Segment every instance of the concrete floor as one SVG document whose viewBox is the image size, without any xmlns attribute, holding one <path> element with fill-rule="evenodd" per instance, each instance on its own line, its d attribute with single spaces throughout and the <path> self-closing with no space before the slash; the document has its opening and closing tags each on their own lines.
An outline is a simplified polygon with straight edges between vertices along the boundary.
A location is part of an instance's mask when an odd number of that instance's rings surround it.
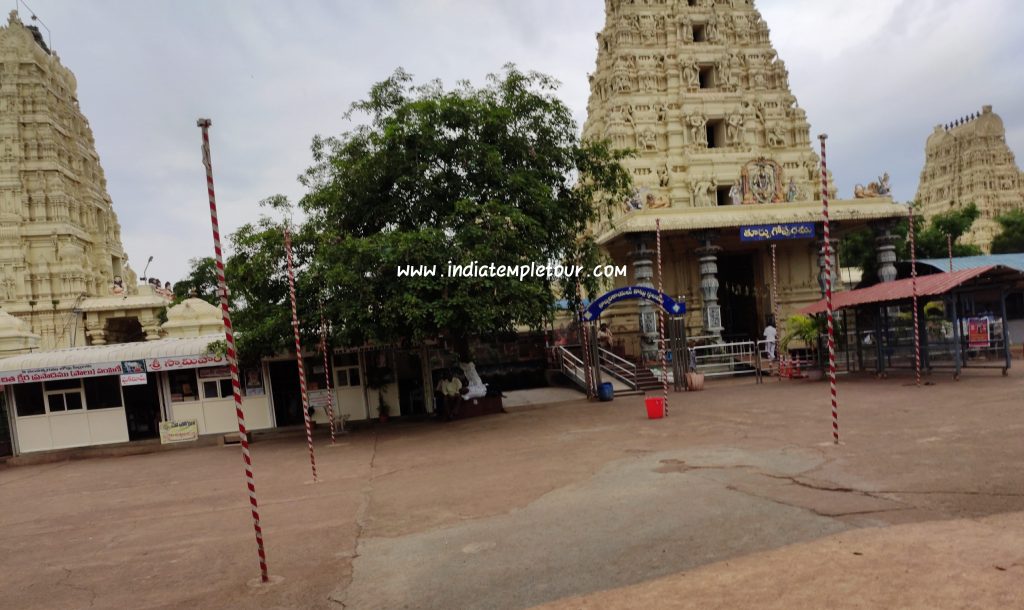
<svg viewBox="0 0 1024 610">
<path fill-rule="evenodd" d="M 555 607 L 849 607 L 1024 606 L 1020 584 L 1024 568 L 1024 501 L 1022 375 L 1015 371 L 1008 379 L 991 372 L 971 372 L 959 383 L 935 376 L 936 386 L 911 387 L 906 379 L 840 379 L 842 445 L 833 446 L 826 384 L 805 382 L 711 383 L 705 392 L 673 395 L 669 420 L 647 421 L 640 397 L 619 398 L 610 403 L 565 402 L 548 406 L 519 406 L 506 414 L 442 424 L 391 424 L 348 436 L 334 448 L 318 435 L 317 454 L 321 482 L 313 486 L 303 438 L 281 438 L 252 445 L 270 569 L 278 583 L 253 587 L 258 570 L 238 447 L 221 447 L 0 469 L 0 606 L 16 608 L 212 607 L 223 608 L 522 608 L 550 602 Z"/>
</svg>

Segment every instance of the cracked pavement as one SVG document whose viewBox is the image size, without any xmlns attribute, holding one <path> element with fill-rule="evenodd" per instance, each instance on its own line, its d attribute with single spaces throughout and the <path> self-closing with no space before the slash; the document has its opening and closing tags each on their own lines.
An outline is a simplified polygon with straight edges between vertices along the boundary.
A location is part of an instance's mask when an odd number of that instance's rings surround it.
<svg viewBox="0 0 1024 610">
<path fill-rule="evenodd" d="M 320 484 L 311 485 L 304 438 L 287 436 L 253 443 L 256 482 L 273 585 L 256 587 L 255 549 L 237 447 L 215 447 L 47 465 L 0 468 L 0 530 L 7 552 L 0 556 L 0 596 L 14 608 L 207 607 L 236 608 L 525 608 L 544 603 L 574 607 L 628 607 L 641 598 L 647 607 L 682 599 L 769 607 L 765 600 L 787 600 L 790 608 L 813 603 L 819 582 L 804 574 L 843 568 L 844 579 L 869 578 L 876 586 L 897 574 L 944 575 L 946 581 L 926 583 L 935 592 L 963 577 L 987 587 L 985 602 L 1014 605 L 999 579 L 1020 578 L 1024 535 L 1024 475 L 1017 466 L 1024 456 L 1019 395 L 1024 377 L 1014 370 L 1009 378 L 977 371 L 957 383 L 936 376 L 934 386 L 907 387 L 904 379 L 839 379 L 841 445 L 833 446 L 826 384 L 805 382 L 719 382 L 698 393 L 672 395 L 672 418 L 646 421 L 641 396 L 517 409 L 507 414 L 443 424 L 397 422 L 348 435 L 335 447 L 316 437 Z M 906 581 L 890 596 L 871 597 L 878 605 L 907 606 L 905 595 L 924 582 Z M 719 584 L 739 581 L 767 598 L 730 597 Z M 788 583 L 782 593 L 771 582 Z"/>
</svg>

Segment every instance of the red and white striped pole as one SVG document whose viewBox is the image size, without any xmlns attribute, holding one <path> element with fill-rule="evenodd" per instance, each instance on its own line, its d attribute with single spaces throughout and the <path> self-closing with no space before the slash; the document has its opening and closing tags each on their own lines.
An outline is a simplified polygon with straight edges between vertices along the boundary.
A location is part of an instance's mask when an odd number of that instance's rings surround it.
<svg viewBox="0 0 1024 610">
<path fill-rule="evenodd" d="M 951 234 L 947 234 L 947 244 L 949 263 L 949 271 L 952 272 L 953 270 L 953 242 Z"/>
<path fill-rule="evenodd" d="M 302 405 L 307 442 L 313 479 L 314 483 L 318 481 L 318 477 L 312 435 L 312 424 L 309 409 L 307 386 L 297 313 L 297 302 L 293 264 L 291 235 L 287 221 L 284 228 L 284 235 L 291 306 L 292 320 Z"/>
<path fill-rule="evenodd" d="M 265 583 L 269 582 L 268 571 L 255 487 L 252 461 L 242 404 L 237 357 L 229 309 L 227 288 L 216 204 L 208 130 L 212 123 L 211 119 L 200 119 L 196 122 L 202 133 L 202 156 L 206 174 L 215 256 L 215 261 L 223 323 L 225 332 L 226 351 L 231 377 L 240 441 L 257 547 L 261 582 Z"/>
<path fill-rule="evenodd" d="M 662 254 L 661 239 L 660 218 L 656 220 L 656 257 L 658 273 L 658 283 L 659 301 L 658 305 L 659 325 L 659 343 L 662 371 L 663 399 L 664 400 L 663 409 L 664 416 L 668 417 L 669 413 L 668 398 L 668 377 L 667 354 L 665 339 L 665 317 L 664 304 Z"/>
<path fill-rule="evenodd" d="M 828 177 L 826 155 L 826 134 L 819 134 L 821 153 L 821 170 L 825 263 L 826 305 L 827 329 L 829 360 L 829 374 L 832 417 L 833 438 L 835 445 L 839 443 L 838 408 L 837 391 L 834 322 L 832 295 L 832 260 L 829 209 Z"/>
<path fill-rule="evenodd" d="M 330 436 L 332 445 L 336 444 L 335 422 L 333 404 L 333 394 L 331 377 L 333 372 L 329 364 L 326 336 L 327 336 L 327 329 L 321 303 L 321 308 L 320 312 L 321 318 L 321 339 L 320 346 L 323 354 L 325 377 L 326 387 L 328 399 L 327 410 L 329 421 Z"/>
<path fill-rule="evenodd" d="M 584 373 L 588 399 L 593 398 L 596 394 L 596 388 L 591 369 L 591 354 L 588 333 L 589 329 L 585 327 L 583 316 L 583 303 L 581 286 L 577 279 L 576 285 L 577 297 L 579 301 L 578 316 L 578 326 L 581 336 L 581 343 L 583 351 L 581 362 L 582 361 L 584 368 Z"/>
<path fill-rule="evenodd" d="M 915 356 L 915 385 L 921 386 L 921 358 L 919 328 L 918 313 L 917 275 L 916 266 L 915 227 L 914 211 L 913 204 L 910 204 L 908 218 L 908 234 L 911 257 L 912 301 L 913 314 L 912 318 L 913 324 L 913 332 Z"/>
<path fill-rule="evenodd" d="M 772 268 L 771 305 L 774 318 L 774 325 L 776 329 L 775 354 L 775 358 L 772 362 L 772 368 L 777 375 L 780 382 L 781 380 L 781 353 L 779 349 L 779 342 L 777 338 L 781 336 L 782 330 L 780 315 L 780 308 L 778 298 L 778 280 L 776 244 L 772 242 L 771 246 Z"/>
</svg>

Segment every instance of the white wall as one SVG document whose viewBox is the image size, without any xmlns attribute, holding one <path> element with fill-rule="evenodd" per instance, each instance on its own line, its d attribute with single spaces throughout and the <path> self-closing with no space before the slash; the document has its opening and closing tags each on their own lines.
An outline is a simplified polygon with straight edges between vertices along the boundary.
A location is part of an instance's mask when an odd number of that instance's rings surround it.
<svg viewBox="0 0 1024 610">
<path fill-rule="evenodd" d="M 125 412 L 123 407 L 107 409 L 90 410 L 21 417 L 15 417 L 15 422 L 19 452 L 26 453 L 58 449 L 125 442 L 129 441 Z"/>
<path fill-rule="evenodd" d="M 171 403 L 171 412 L 174 420 L 187 420 L 194 419 L 198 422 L 199 434 L 221 434 L 239 431 L 233 397 L 230 398 L 212 399 Z M 270 402 L 267 396 L 248 396 L 243 398 L 242 406 L 246 421 L 247 430 L 267 429 L 272 427 L 270 408 Z"/>
</svg>

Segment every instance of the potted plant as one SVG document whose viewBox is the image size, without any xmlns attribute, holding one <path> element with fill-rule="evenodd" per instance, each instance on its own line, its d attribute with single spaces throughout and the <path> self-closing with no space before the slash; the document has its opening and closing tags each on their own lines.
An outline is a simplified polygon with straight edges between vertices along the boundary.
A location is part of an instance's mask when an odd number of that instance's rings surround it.
<svg viewBox="0 0 1024 610">
<path fill-rule="evenodd" d="M 825 376 L 818 355 L 818 347 L 824 323 L 822 319 L 798 314 L 786 319 L 786 331 L 779 343 L 781 349 L 781 353 L 785 354 L 789 352 L 790 346 L 794 339 L 802 343 L 804 348 L 810 352 L 812 364 L 803 371 L 809 380 L 820 380 Z"/>
</svg>

